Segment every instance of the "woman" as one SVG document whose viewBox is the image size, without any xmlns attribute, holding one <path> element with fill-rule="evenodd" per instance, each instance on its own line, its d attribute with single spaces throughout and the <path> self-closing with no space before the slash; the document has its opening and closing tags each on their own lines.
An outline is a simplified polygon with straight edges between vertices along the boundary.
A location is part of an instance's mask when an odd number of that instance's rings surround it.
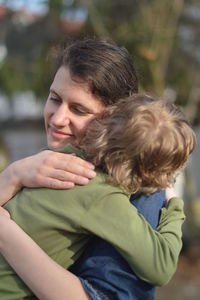
<svg viewBox="0 0 200 300">
<path fill-rule="evenodd" d="M 48 102 L 53 98 L 55 113 L 50 110 L 46 115 L 45 122 L 47 133 L 48 146 L 52 149 L 60 148 L 68 141 L 73 142 L 81 135 L 94 116 L 102 110 L 104 106 L 117 102 L 119 98 L 126 96 L 137 91 L 137 80 L 131 59 L 126 50 L 110 43 L 94 40 L 86 40 L 74 44 L 65 50 L 61 64 L 67 66 L 70 72 L 67 77 L 56 73 L 56 79 L 51 87 Z M 56 280 L 53 286 L 45 275 L 45 279 L 48 288 L 44 289 L 47 294 L 43 299 L 51 299 L 54 290 L 54 299 L 56 299 L 56 291 L 60 291 L 61 284 L 63 289 L 63 295 L 70 295 L 69 299 L 87 299 L 88 295 L 93 299 L 98 299 L 98 294 L 92 287 L 96 285 L 109 292 L 109 299 L 152 299 L 154 291 L 152 287 L 140 281 L 130 270 L 128 266 L 116 251 L 109 245 L 105 246 L 103 241 L 96 240 L 92 246 L 94 250 L 89 257 L 84 257 L 78 269 L 74 269 L 77 275 L 81 275 L 81 281 L 87 293 L 85 293 L 78 279 L 69 272 L 62 270 L 62 275 L 55 276 Z M 23 186 L 46 186 L 56 188 L 71 188 L 75 183 L 86 184 L 88 179 L 94 177 L 93 167 L 74 156 L 47 152 L 43 152 L 36 156 L 15 163 L 1 174 L 1 205 L 9 199 Z M 159 211 L 165 199 L 158 199 L 156 213 L 151 213 L 158 216 L 154 220 L 154 227 L 158 218 Z M 102 269 L 102 256 L 107 261 Z M 120 288 L 116 282 L 116 278 L 120 278 Z M 69 174 L 74 172 L 76 176 Z M 54 269 L 53 275 L 57 274 Z M 143 203 L 144 197 L 140 201 Z M 150 205 L 148 201 L 148 211 Z M 34 278 L 30 279 L 34 283 Z"/>
</svg>

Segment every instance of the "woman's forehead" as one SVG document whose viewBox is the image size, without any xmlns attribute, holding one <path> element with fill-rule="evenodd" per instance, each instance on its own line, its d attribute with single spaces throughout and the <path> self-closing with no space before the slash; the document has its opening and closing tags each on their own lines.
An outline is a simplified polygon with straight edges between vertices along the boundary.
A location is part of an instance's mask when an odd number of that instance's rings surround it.
<svg viewBox="0 0 200 300">
<path fill-rule="evenodd" d="M 88 105 L 95 108 L 100 108 L 104 107 L 104 103 L 98 98 L 94 95 L 91 92 L 87 83 L 82 83 L 76 82 L 71 78 L 70 74 L 69 69 L 65 67 L 60 67 L 62 68 L 59 68 L 55 76 L 52 84 L 49 91 L 53 92 L 59 96 L 64 101 L 70 101 L 77 102 L 83 105 Z"/>
</svg>

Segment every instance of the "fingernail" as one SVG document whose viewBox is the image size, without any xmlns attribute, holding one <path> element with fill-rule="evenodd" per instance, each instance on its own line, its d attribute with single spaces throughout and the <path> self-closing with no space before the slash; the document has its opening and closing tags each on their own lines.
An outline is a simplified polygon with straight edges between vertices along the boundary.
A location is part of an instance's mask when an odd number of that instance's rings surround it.
<svg viewBox="0 0 200 300">
<path fill-rule="evenodd" d="M 82 185 L 88 184 L 89 180 L 86 178 L 81 178 L 81 184 L 84 184 Z"/>
<path fill-rule="evenodd" d="M 93 164 L 89 163 L 88 164 L 89 168 L 93 170 L 95 169 L 95 166 Z"/>
<path fill-rule="evenodd" d="M 94 171 L 89 171 L 88 173 L 89 177 L 93 178 L 94 177 L 96 176 L 96 172 Z"/>
</svg>

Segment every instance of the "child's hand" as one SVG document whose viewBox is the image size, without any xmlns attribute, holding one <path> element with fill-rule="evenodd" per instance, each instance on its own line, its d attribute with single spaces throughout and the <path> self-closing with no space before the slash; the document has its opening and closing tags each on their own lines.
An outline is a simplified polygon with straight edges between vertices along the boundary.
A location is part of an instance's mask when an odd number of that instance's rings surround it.
<svg viewBox="0 0 200 300">
<path fill-rule="evenodd" d="M 167 187 L 165 192 L 166 196 L 166 202 L 168 203 L 170 200 L 171 199 L 175 197 L 177 197 L 176 193 L 174 189 L 174 187 L 170 186 L 168 188 Z"/>
<path fill-rule="evenodd" d="M 10 218 L 10 215 L 8 211 L 2 207 L 0 207 L 0 215 L 7 216 L 5 217 Z"/>
</svg>

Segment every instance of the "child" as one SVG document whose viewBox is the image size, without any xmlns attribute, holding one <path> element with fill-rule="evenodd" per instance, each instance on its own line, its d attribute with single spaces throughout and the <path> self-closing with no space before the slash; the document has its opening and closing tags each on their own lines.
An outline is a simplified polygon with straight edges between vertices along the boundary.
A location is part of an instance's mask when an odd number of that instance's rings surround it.
<svg viewBox="0 0 200 300">
<path fill-rule="evenodd" d="M 176 174 L 184 165 L 195 144 L 195 137 L 192 130 L 181 111 L 172 104 L 155 100 L 146 96 L 139 96 L 133 95 L 114 106 L 105 109 L 104 113 L 95 120 L 89 126 L 85 136 L 80 142 L 80 147 L 95 164 L 99 167 L 98 176 L 90 182 L 88 186 L 81 187 L 77 185 L 74 189 L 66 191 L 43 189 L 24 189 L 5 205 L 14 221 L 32 237 L 45 252 L 63 267 L 67 268 L 79 257 L 91 235 L 97 235 L 113 244 L 124 257 L 137 275 L 144 280 L 156 284 L 162 284 L 169 280 L 176 268 L 177 261 L 181 246 L 181 225 L 184 218 L 181 201 L 173 198 L 169 203 L 167 208 L 162 211 L 161 220 L 157 232 L 152 230 L 150 226 L 129 202 L 129 193 L 143 192 L 148 193 L 165 188 L 174 181 Z M 22 299 L 26 296 L 31 296 L 31 292 L 27 289 L 2 257 L 0 257 L 0 295 L 2 299 Z M 82 155 L 79 150 L 69 144 L 64 151 L 70 153 L 74 152 L 78 155 Z M 6 240 L 3 228 L 1 225 L 0 240 Z"/>
</svg>

